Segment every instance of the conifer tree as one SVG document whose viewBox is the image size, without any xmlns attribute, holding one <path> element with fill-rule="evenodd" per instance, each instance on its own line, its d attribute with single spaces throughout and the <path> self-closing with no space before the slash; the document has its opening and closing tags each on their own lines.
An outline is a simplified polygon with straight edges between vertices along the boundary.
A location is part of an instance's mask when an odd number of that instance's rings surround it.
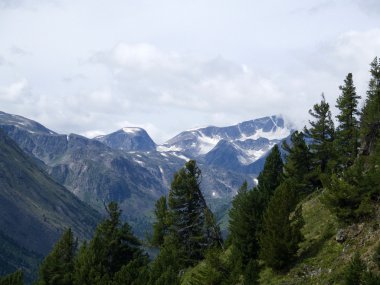
<svg viewBox="0 0 380 285">
<path fill-rule="evenodd" d="M 356 161 L 354 165 L 346 170 L 340 177 L 334 174 L 324 182 L 324 186 L 325 190 L 322 197 L 322 202 L 336 215 L 340 222 L 346 223 L 348 224 L 354 221 L 357 221 L 365 217 L 371 216 L 372 212 L 370 195 L 373 190 L 372 181 L 370 178 L 366 178 L 363 173 L 364 169 L 363 161 L 361 160 Z"/>
<path fill-rule="evenodd" d="M 111 202 L 107 207 L 108 217 L 105 221 L 98 225 L 93 239 L 82 247 L 78 256 L 76 264 L 75 284 L 87 285 L 110 284 L 112 283 L 116 274 L 122 270 L 119 274 L 128 275 L 128 269 L 136 270 L 135 266 L 138 262 L 128 268 L 128 264 L 136 260 L 140 260 L 141 264 L 145 264 L 147 260 L 140 248 L 140 243 L 133 234 L 129 225 L 120 221 L 121 212 L 115 202 Z"/>
<path fill-rule="evenodd" d="M 37 282 L 38 285 L 72 285 L 73 283 L 74 261 L 77 244 L 76 240 L 75 240 L 71 229 L 69 227 L 63 234 L 59 241 L 55 245 L 50 254 L 45 258 L 40 267 L 39 278 Z"/>
<path fill-rule="evenodd" d="M 164 237 L 164 242 L 160 248 L 160 253 L 152 263 L 150 267 L 149 285 L 161 285 L 172 284 L 174 285 L 179 284 L 179 271 L 186 267 L 183 260 L 182 256 L 185 254 L 179 246 L 180 242 L 177 238 L 177 236 L 170 234 Z"/>
<path fill-rule="evenodd" d="M 237 195 L 234 198 L 232 202 L 232 207 L 229 213 L 229 232 L 231 241 L 238 259 L 243 267 L 252 259 L 256 259 L 258 256 L 259 247 L 257 235 L 261 224 L 262 215 L 265 209 L 264 201 L 260 192 L 256 189 L 248 191 L 247 186 L 248 188 L 246 181 L 239 190 Z"/>
<path fill-rule="evenodd" d="M 263 170 L 261 172 L 258 177 L 258 181 L 257 190 L 261 193 L 264 200 L 267 203 L 274 192 L 277 186 L 282 182 L 283 178 L 283 163 L 278 145 L 275 145 L 266 159 Z"/>
<path fill-rule="evenodd" d="M 259 273 L 260 271 L 258 261 L 252 258 L 246 267 L 243 278 L 244 278 L 244 285 L 259 285 Z"/>
<path fill-rule="evenodd" d="M 370 65 L 371 78 L 369 82 L 369 88 L 367 92 L 367 96 L 365 104 L 362 111 L 361 122 L 361 134 L 362 150 L 363 154 L 369 154 L 375 147 L 374 143 L 380 134 L 380 60 L 376 56 Z"/>
<path fill-rule="evenodd" d="M 344 85 L 339 87 L 341 94 L 338 98 L 336 107 L 339 109 L 340 113 L 336 117 L 339 123 L 336 133 L 336 147 L 339 157 L 340 168 L 344 169 L 352 165 L 358 153 L 359 141 L 359 123 L 358 116 L 360 113 L 358 109 L 358 101 L 361 97 L 356 94 L 356 89 L 353 83 L 352 73 L 349 73 L 344 81 Z"/>
<path fill-rule="evenodd" d="M 303 225 L 302 210 L 299 206 L 296 210 L 298 199 L 297 191 L 295 191 L 296 185 L 291 179 L 287 179 L 278 187 L 269 203 L 263 219 L 262 231 L 259 238 L 260 244 L 260 255 L 267 265 L 268 266 L 276 270 L 284 269 L 294 258 L 297 252 L 299 243 L 304 239 L 301 230 Z"/>
<path fill-rule="evenodd" d="M 201 172 L 193 159 L 186 163 L 184 167 L 175 174 L 169 194 L 169 202 L 171 223 L 170 228 L 171 234 L 175 234 L 180 242 L 179 245 L 185 253 L 182 257 L 185 261 L 185 265 L 192 265 L 203 258 L 205 250 L 221 240 L 220 231 L 216 230 L 215 220 L 210 217 L 210 213 L 200 189 L 200 182 Z M 213 228 L 213 236 L 210 231 L 206 231 Z M 206 215 L 209 215 L 207 222 Z"/>
<path fill-rule="evenodd" d="M 164 241 L 164 237 L 168 234 L 169 224 L 169 217 L 167 204 L 165 195 L 163 196 L 156 202 L 155 207 L 155 211 L 154 211 L 156 219 L 155 223 L 153 225 L 153 235 L 151 240 L 151 244 L 154 246 L 160 246 L 162 245 Z"/>
<path fill-rule="evenodd" d="M 279 148 L 275 145 L 268 156 L 265 163 L 263 170 L 258 177 L 258 185 L 253 190 L 248 191 L 248 185 L 245 181 L 232 202 L 232 207 L 229 213 L 230 220 L 229 225 L 230 237 L 234 250 L 235 257 L 242 268 L 239 270 L 244 270 L 248 263 L 252 260 L 257 259 L 259 251 L 258 235 L 261 229 L 263 214 L 275 190 L 280 184 L 283 179 L 283 164 Z"/>
<path fill-rule="evenodd" d="M 299 188 L 301 192 L 306 193 L 311 191 L 316 179 L 312 170 L 312 156 L 309 148 L 305 141 L 303 132 L 294 131 L 291 136 L 291 146 L 284 140 L 283 144 L 283 148 L 286 152 L 286 162 L 284 165 L 284 174 L 285 178 L 291 178 L 297 183 Z"/>
<path fill-rule="evenodd" d="M 320 103 L 313 106 L 313 110 L 309 110 L 310 115 L 316 119 L 313 121 L 309 121 L 311 126 L 309 129 L 305 127 L 304 131 L 307 137 L 313 140 L 310 146 L 313 156 L 313 160 L 315 165 L 318 169 L 320 173 L 326 173 L 328 170 L 329 163 L 334 156 L 333 142 L 334 140 L 334 124 L 331 117 L 331 113 L 329 105 L 325 99 L 324 94 L 322 94 L 322 99 Z"/>
</svg>

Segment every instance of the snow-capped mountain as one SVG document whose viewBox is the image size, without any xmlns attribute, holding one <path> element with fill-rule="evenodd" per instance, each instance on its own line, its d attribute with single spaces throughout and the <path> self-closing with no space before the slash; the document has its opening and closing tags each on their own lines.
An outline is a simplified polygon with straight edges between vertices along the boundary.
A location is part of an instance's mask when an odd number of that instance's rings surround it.
<svg viewBox="0 0 380 285">
<path fill-rule="evenodd" d="M 141 128 L 131 127 L 126 127 L 107 135 L 101 136 L 96 137 L 95 139 L 101 142 L 114 149 L 118 149 L 126 151 L 152 151 L 156 149 L 156 145 L 148 134 L 145 130 Z"/>
<path fill-rule="evenodd" d="M 262 118 L 227 127 L 208 127 L 183 132 L 162 145 L 156 146 L 145 130 L 138 128 L 124 128 L 113 133 L 93 139 L 73 134 L 59 134 L 46 128 L 37 122 L 15 115 L 0 112 L 0 128 L 17 143 L 22 150 L 34 159 L 36 163 L 57 182 L 63 185 L 81 199 L 98 210 L 104 210 L 103 202 L 117 201 L 124 213 L 124 217 L 141 236 L 145 232 L 155 201 L 162 195 L 167 194 L 175 172 L 182 167 L 187 160 L 195 158 L 202 172 L 202 190 L 208 203 L 215 212 L 223 215 L 240 186 L 246 180 L 252 185 L 264 165 L 266 156 L 272 146 L 290 135 L 291 129 L 286 127 L 283 118 L 274 116 Z"/>
<path fill-rule="evenodd" d="M 188 157 L 203 160 L 208 164 L 232 169 L 243 168 L 250 165 L 262 157 L 276 144 L 280 142 L 291 134 L 291 128 L 286 126 L 283 118 L 279 116 L 270 116 L 244 122 L 232 126 L 224 127 L 217 127 L 213 126 L 185 131 L 174 137 L 164 144 L 156 148 L 161 152 L 177 152 L 182 153 Z"/>
</svg>

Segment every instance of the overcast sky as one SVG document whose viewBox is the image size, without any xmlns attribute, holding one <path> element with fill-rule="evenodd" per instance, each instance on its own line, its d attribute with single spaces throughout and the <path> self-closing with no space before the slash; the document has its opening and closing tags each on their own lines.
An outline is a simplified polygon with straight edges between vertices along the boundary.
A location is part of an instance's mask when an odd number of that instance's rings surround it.
<svg viewBox="0 0 380 285">
<path fill-rule="evenodd" d="M 308 111 L 324 91 L 327 100 L 334 106 L 341 85 L 348 72 L 352 72 L 358 93 L 364 97 L 369 77 L 369 64 L 375 56 L 380 56 L 380 0 L 269 0 L 265 1 L 245 0 L 75 0 L 0 0 L 0 110 L 37 120 L 52 130 L 62 133 L 78 133 L 89 137 L 114 131 L 126 126 L 139 126 L 145 128 L 157 143 L 161 143 L 184 129 L 210 125 L 224 126 L 267 115 L 281 114 L 298 126 L 305 124 L 309 118 Z"/>
</svg>

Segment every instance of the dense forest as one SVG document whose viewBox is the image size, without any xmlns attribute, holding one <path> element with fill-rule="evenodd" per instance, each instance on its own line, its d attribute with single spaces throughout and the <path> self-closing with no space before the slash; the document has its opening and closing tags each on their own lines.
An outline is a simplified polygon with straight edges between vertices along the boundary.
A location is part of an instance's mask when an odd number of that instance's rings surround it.
<svg viewBox="0 0 380 285">
<path fill-rule="evenodd" d="M 340 87 L 336 103 L 338 113 L 335 121 L 323 93 L 320 101 L 311 107 L 309 125 L 302 130 L 292 133 L 290 140 L 273 147 L 258 178 L 258 184 L 251 189 L 244 183 L 233 200 L 229 215 L 229 236 L 223 241 L 219 227 L 201 192 L 201 172 L 194 160 L 190 160 L 174 176 L 168 196 L 163 196 L 156 202 L 153 234 L 143 243 L 134 236 L 129 225 L 120 221 L 121 212 L 116 203 L 112 202 L 107 207 L 108 217 L 98 225 L 92 240 L 79 244 L 71 229 L 67 229 L 40 266 L 38 277 L 34 284 L 87 285 L 147 284 L 156 285 L 186 284 L 380 284 L 380 176 L 380 59 L 375 58 L 370 65 L 370 79 L 363 107 L 358 106 L 361 97 L 356 91 L 353 74 L 349 73 Z M 0 284 L 23 284 L 22 271 L 0 278 Z M 158 254 L 152 258 L 142 249 L 148 246 L 159 249 Z"/>
</svg>

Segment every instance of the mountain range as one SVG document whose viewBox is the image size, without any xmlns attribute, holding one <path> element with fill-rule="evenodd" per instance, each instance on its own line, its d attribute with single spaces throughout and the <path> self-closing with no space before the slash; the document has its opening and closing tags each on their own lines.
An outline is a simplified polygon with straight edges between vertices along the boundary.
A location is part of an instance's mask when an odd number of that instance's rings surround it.
<svg viewBox="0 0 380 285">
<path fill-rule="evenodd" d="M 0 254 L 0 275 L 21 268 L 25 271 L 27 279 L 31 278 L 43 256 L 47 254 L 65 229 L 70 227 L 81 241 L 91 237 L 92 233 L 100 219 L 100 214 L 80 200 L 69 191 L 55 181 L 36 164 L 34 160 L 29 157 L 18 147 L 16 143 L 0 129 Z"/>
<path fill-rule="evenodd" d="M 143 237 L 150 226 L 154 203 L 161 196 L 167 194 L 174 174 L 188 159 L 196 159 L 202 172 L 202 190 L 207 201 L 219 219 L 224 216 L 231 200 L 242 183 L 246 180 L 252 185 L 262 168 L 268 151 L 276 144 L 290 135 L 291 129 L 286 126 L 283 118 L 275 116 L 261 118 L 226 127 L 217 127 L 213 126 L 185 131 L 161 145 L 155 143 L 143 128 L 127 127 L 110 134 L 91 139 L 75 134 L 59 134 L 32 120 L 19 116 L 0 112 L 0 127 L 26 154 L 58 183 L 63 185 L 80 199 L 100 212 L 104 212 L 104 204 L 113 200 L 118 202 L 123 212 L 123 218 L 130 223 L 138 236 Z"/>
</svg>

